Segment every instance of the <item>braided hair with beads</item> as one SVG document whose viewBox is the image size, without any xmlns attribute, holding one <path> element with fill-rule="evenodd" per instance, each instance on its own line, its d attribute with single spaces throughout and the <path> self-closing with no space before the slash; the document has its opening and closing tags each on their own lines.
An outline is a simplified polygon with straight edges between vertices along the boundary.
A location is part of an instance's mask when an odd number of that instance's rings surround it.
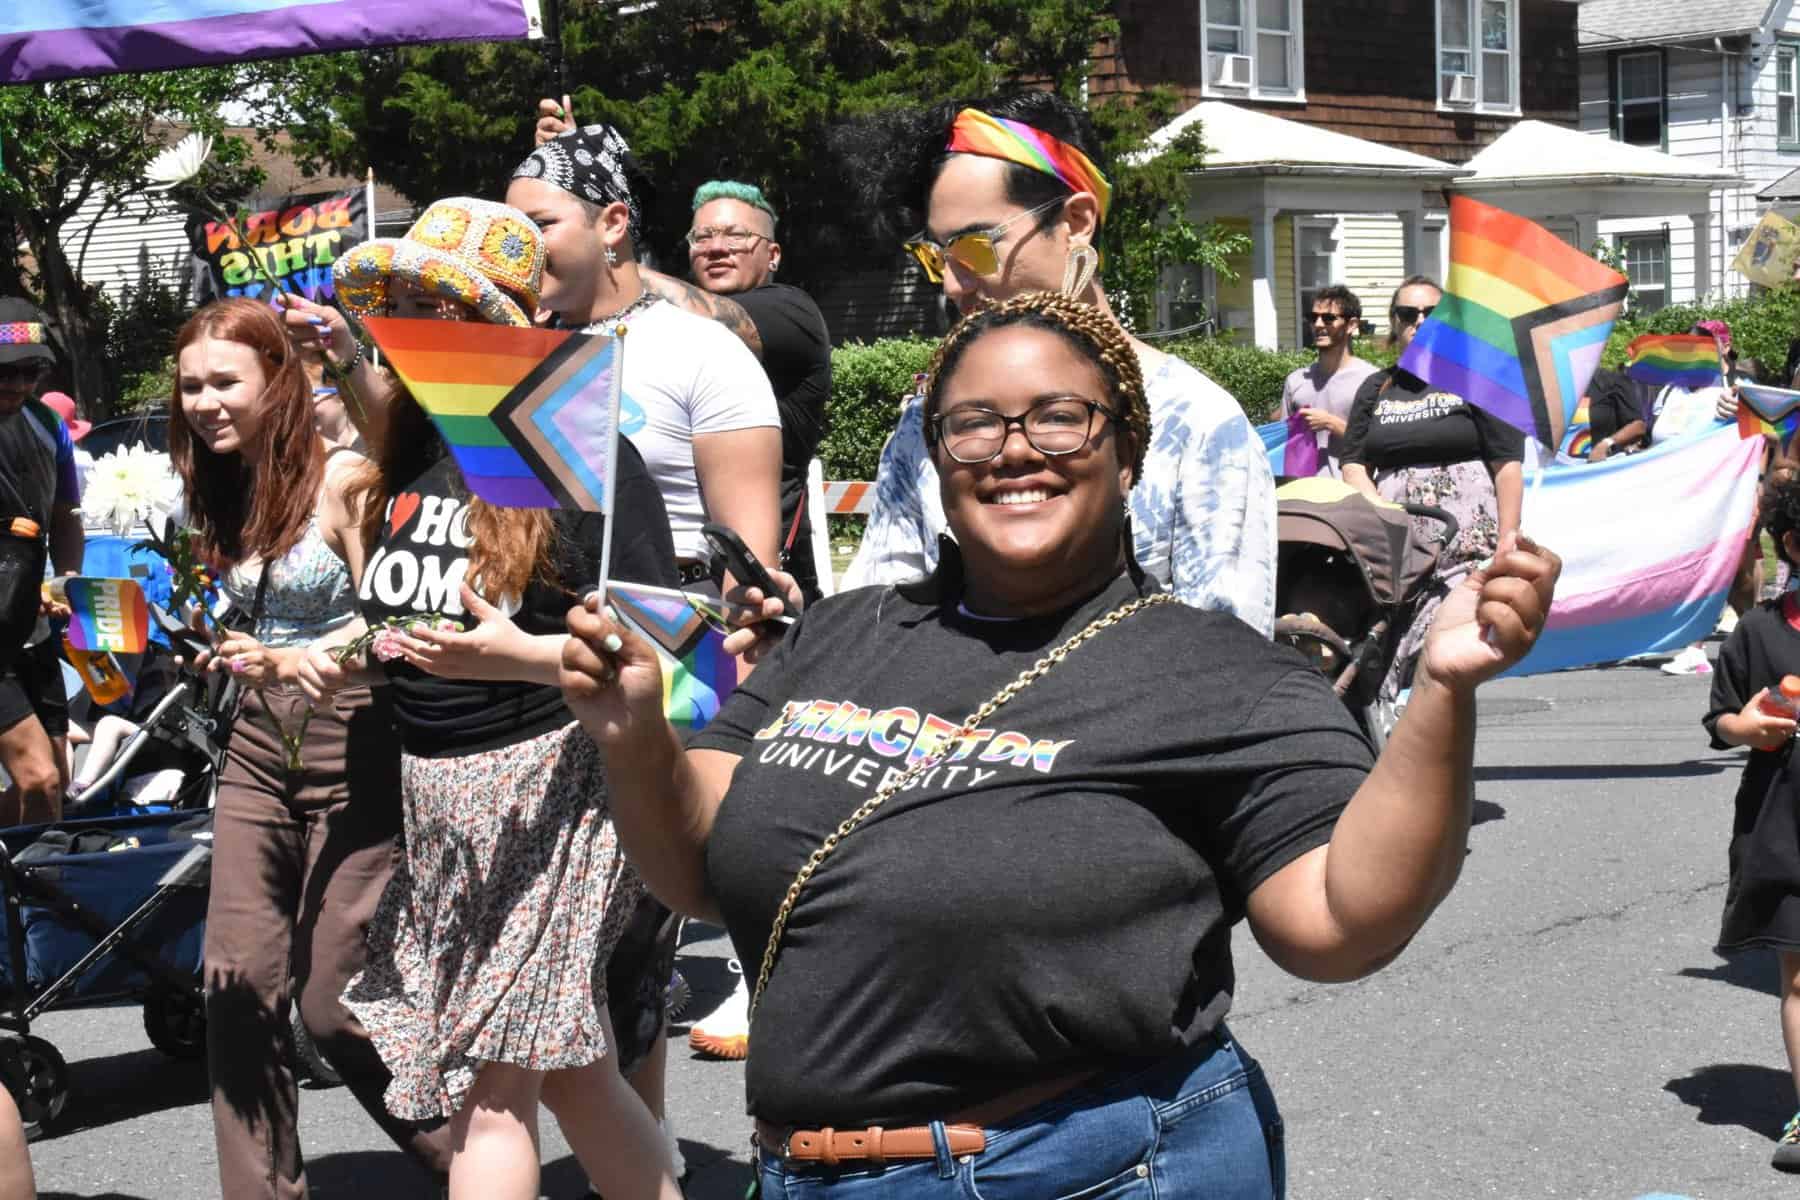
<svg viewBox="0 0 1800 1200">
<path fill-rule="evenodd" d="M 1133 443 L 1131 461 L 1133 485 L 1141 476 L 1150 438 L 1150 416 L 1140 364 L 1128 336 L 1113 318 L 1098 308 L 1054 291 L 1026 292 L 999 302 L 990 302 L 968 314 L 952 328 L 934 354 L 926 381 L 923 417 L 926 444 L 935 450 L 937 438 L 936 416 L 943 387 L 969 346 L 989 331 L 1016 326 L 1041 329 L 1061 337 L 1098 367 L 1109 388 L 1111 402 Z"/>
</svg>

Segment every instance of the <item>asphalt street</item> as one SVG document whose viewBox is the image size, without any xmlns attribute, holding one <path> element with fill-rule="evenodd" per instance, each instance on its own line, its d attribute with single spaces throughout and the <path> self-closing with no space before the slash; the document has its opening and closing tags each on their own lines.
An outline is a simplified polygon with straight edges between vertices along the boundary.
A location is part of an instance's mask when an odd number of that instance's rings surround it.
<svg viewBox="0 0 1800 1200">
<path fill-rule="evenodd" d="M 1796 1105 L 1782 1050 L 1769 956 L 1722 959 L 1711 952 L 1724 891 L 1727 835 L 1741 752 L 1712 753 L 1698 724 L 1709 680 L 1624 667 L 1494 683 L 1481 693 L 1476 821 L 1459 888 L 1397 963 L 1359 984 L 1314 986 L 1281 974 L 1240 934 L 1234 1033 L 1269 1069 L 1287 1124 L 1290 1195 L 1298 1200 L 1578 1197 L 1750 1200 L 1800 1193 L 1800 1182 L 1767 1167 L 1774 1136 Z M 71 1061 L 75 1093 L 61 1129 L 32 1147 L 41 1194 L 53 1198 L 186 1198 L 218 1194 L 203 1067 L 170 1061 L 148 1046 L 136 1009 L 53 1014 L 39 1028 Z M 736 1200 L 747 1181 L 741 1066 L 693 1058 L 678 1025 L 669 1078 L 672 1115 L 690 1166 L 693 1200 Z M 301 1123 L 313 1196 L 406 1200 L 435 1194 L 339 1088 L 304 1092 Z M 691 927 L 679 965 L 696 989 L 690 1016 L 703 1014 L 729 991 L 728 948 L 715 929 Z M 565 1143 L 546 1121 L 544 1195 L 574 1199 L 586 1187 Z"/>
</svg>

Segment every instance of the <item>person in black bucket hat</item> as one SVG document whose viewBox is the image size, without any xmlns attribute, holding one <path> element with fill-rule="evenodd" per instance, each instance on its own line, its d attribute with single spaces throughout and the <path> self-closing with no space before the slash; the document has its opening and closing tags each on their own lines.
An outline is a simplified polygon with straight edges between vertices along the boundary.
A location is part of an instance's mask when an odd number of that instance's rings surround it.
<svg viewBox="0 0 1800 1200">
<path fill-rule="evenodd" d="M 60 815 L 66 768 L 67 703 L 56 645 L 41 615 L 41 584 L 47 555 L 58 574 L 78 574 L 85 548 L 78 510 L 80 495 L 72 442 L 62 421 L 37 398 L 43 376 L 56 362 L 44 314 L 25 300 L 0 297 L 0 764 L 12 782 L 0 798 L 0 826 L 55 820 Z"/>
</svg>

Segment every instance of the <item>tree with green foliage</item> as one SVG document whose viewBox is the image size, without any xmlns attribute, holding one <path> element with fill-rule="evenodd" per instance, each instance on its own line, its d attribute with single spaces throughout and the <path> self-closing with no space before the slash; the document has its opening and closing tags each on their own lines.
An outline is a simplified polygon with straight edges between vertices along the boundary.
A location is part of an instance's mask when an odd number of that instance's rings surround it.
<svg viewBox="0 0 1800 1200">
<path fill-rule="evenodd" d="M 24 278 L 0 286 L 0 291 L 20 290 L 40 303 L 52 320 L 51 336 L 79 401 L 96 416 L 110 409 L 118 359 L 107 340 L 116 308 L 82 274 L 87 241 L 65 248 L 62 232 L 79 210 L 97 197 L 100 219 L 141 205 L 142 175 L 149 161 L 184 129 L 221 135 L 220 105 L 241 96 L 251 76 L 242 69 L 204 69 L 0 87 L 0 132 L 5 170 L 0 171 L 0 228 L 10 221 L 29 252 L 29 261 L 17 264 Z M 239 138 L 220 138 L 214 149 L 210 187 L 215 196 L 241 195 L 260 178 L 248 164 L 248 146 Z"/>
<path fill-rule="evenodd" d="M 518 43 L 455 44 L 317 57 L 295 63 L 299 81 L 287 92 L 294 148 L 310 165 L 353 174 L 371 165 L 380 177 L 419 201 L 456 193 L 498 195 L 512 166 L 529 151 L 538 98 L 569 93 L 577 121 L 609 120 L 623 129 L 657 190 L 643 198 L 651 245 L 662 263 L 686 264 L 679 238 L 687 226 L 692 189 L 709 178 L 736 178 L 760 184 L 782 215 L 783 279 L 806 286 L 851 268 L 893 266 L 898 248 L 872 242 L 827 146 L 835 124 L 873 112 L 993 91 L 1025 79 L 1077 98 L 1085 85 L 1092 46 L 1117 29 L 1107 0 L 869 0 L 663 0 L 655 5 L 629 6 L 562 0 L 560 48 L 564 86 L 558 84 L 554 46 Z M 1151 161 L 1127 163 L 1149 132 L 1173 111 L 1167 95 L 1133 103 L 1111 102 L 1096 113 L 1120 169 L 1106 250 L 1108 286 L 1128 296 L 1127 319 L 1147 328 L 1158 272 L 1177 260 L 1222 266 L 1232 246 L 1218 229 L 1196 229 L 1185 220 L 1185 171 L 1200 162 L 1197 130 Z"/>
</svg>

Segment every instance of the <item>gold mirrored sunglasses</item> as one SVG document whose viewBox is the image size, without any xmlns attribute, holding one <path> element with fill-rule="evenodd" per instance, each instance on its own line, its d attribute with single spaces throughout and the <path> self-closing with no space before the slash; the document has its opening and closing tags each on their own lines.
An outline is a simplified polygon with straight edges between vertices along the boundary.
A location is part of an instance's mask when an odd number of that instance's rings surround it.
<svg viewBox="0 0 1800 1200">
<path fill-rule="evenodd" d="M 999 257 L 995 244 L 1008 228 L 1022 220 L 1039 215 L 1064 203 L 1066 197 L 1059 197 L 1015 215 L 1000 224 L 985 230 L 969 232 L 955 237 L 946 246 L 925 238 L 912 239 L 903 246 L 918 262 L 931 282 L 941 283 L 944 277 L 946 260 L 952 260 L 974 275 L 982 277 L 992 276 L 999 271 Z"/>
</svg>

